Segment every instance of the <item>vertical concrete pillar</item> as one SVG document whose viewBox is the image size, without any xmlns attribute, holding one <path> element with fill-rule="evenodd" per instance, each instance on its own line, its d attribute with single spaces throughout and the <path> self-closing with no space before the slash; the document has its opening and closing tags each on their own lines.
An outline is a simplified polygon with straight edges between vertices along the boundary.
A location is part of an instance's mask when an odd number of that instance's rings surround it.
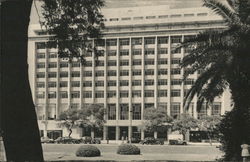
<svg viewBox="0 0 250 162">
<path fill-rule="evenodd" d="M 119 140 L 120 134 L 120 130 L 119 126 L 116 126 L 116 140 Z"/>
<path fill-rule="evenodd" d="M 128 128 L 128 138 L 129 142 L 131 142 L 132 134 L 132 127 L 131 124 Z"/>
<path fill-rule="evenodd" d="M 94 130 L 95 129 L 91 129 L 91 138 L 94 138 L 95 137 Z"/>
<path fill-rule="evenodd" d="M 107 138 L 108 131 L 108 127 L 106 126 L 104 126 L 103 129 L 103 140 L 106 140 Z"/>
<path fill-rule="evenodd" d="M 158 133 L 156 132 L 158 131 L 154 131 L 154 138 L 157 138 Z"/>
<path fill-rule="evenodd" d="M 144 140 L 145 135 L 144 137 L 145 133 L 144 135 L 144 130 L 141 130 L 141 140 Z"/>
</svg>

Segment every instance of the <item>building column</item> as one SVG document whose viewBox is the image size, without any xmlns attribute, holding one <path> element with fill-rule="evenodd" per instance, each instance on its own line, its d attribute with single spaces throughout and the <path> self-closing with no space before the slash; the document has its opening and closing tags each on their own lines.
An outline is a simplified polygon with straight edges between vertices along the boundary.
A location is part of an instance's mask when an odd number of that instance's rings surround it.
<svg viewBox="0 0 250 162">
<path fill-rule="evenodd" d="M 108 127 L 106 126 L 104 126 L 103 129 L 103 140 L 106 140 L 107 138 L 108 131 Z"/>
<path fill-rule="evenodd" d="M 141 130 L 141 140 L 144 140 L 145 135 L 144 137 L 145 133 L 144 135 L 144 130 Z"/>
<path fill-rule="evenodd" d="M 95 130 L 91 128 L 91 138 L 93 139 L 95 136 L 94 131 Z"/>
<path fill-rule="evenodd" d="M 119 126 L 116 126 L 116 140 L 119 140 L 120 134 L 120 130 Z"/>
<path fill-rule="evenodd" d="M 132 127 L 131 124 L 128 128 L 128 139 L 131 144 L 132 132 Z"/>
<path fill-rule="evenodd" d="M 158 133 L 156 132 L 158 131 L 154 131 L 154 138 L 157 138 Z"/>
</svg>

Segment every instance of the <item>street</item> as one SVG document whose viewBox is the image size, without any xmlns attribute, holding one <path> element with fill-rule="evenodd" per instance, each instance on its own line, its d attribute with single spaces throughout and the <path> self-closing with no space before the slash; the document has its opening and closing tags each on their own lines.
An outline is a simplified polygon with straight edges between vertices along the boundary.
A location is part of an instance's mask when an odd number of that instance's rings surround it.
<svg viewBox="0 0 250 162">
<path fill-rule="evenodd" d="M 101 153 L 101 157 L 94 157 L 90 158 L 78 157 L 75 156 L 75 152 L 81 144 L 44 144 L 43 147 L 45 160 L 55 160 L 53 161 L 62 160 L 90 160 L 94 161 L 101 160 L 114 160 L 121 161 L 144 160 L 167 160 L 190 161 L 213 161 L 218 158 L 222 157 L 222 153 L 214 146 L 201 146 L 193 145 L 181 146 L 159 145 L 142 145 L 138 144 L 137 146 L 141 149 L 141 155 L 121 155 L 115 154 L 118 146 L 117 144 L 108 144 L 110 145 L 105 144 L 95 145 L 100 149 Z"/>
</svg>

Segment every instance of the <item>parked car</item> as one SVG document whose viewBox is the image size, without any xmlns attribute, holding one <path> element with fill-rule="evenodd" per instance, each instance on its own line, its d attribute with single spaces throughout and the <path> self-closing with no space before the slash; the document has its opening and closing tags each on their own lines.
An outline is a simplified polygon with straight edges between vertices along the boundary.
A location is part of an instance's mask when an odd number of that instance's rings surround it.
<svg viewBox="0 0 250 162">
<path fill-rule="evenodd" d="M 41 143 L 54 143 L 54 140 L 47 137 L 41 137 Z"/>
<path fill-rule="evenodd" d="M 82 136 L 81 143 L 88 144 L 101 144 L 101 140 L 98 138 L 94 138 L 87 136 L 83 137 Z"/>
<path fill-rule="evenodd" d="M 55 141 L 55 143 L 62 144 L 77 144 L 81 143 L 81 139 L 75 139 L 71 137 L 58 137 Z"/>
<path fill-rule="evenodd" d="M 187 145 L 187 142 L 185 140 L 177 139 L 171 139 L 170 141 L 169 139 L 169 144 L 172 145 Z"/>
<path fill-rule="evenodd" d="M 157 139 L 153 137 L 148 137 L 146 138 L 140 142 L 140 143 L 144 145 L 145 144 L 152 144 L 150 145 L 154 144 L 158 144 L 163 145 L 164 143 L 164 139 Z"/>
</svg>

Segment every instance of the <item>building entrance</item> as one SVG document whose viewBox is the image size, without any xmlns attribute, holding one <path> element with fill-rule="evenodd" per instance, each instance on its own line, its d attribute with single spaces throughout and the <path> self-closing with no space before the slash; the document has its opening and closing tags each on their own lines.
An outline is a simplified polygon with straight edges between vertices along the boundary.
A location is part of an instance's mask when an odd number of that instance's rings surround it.
<svg viewBox="0 0 250 162">
<path fill-rule="evenodd" d="M 111 140 L 115 140 L 116 132 L 116 128 L 114 127 L 108 127 L 108 139 Z"/>
<path fill-rule="evenodd" d="M 51 139 L 55 140 L 56 139 L 59 137 L 62 137 L 62 130 L 48 130 L 47 132 L 47 136 Z"/>
<path fill-rule="evenodd" d="M 128 127 L 120 127 L 120 138 L 119 138 L 121 141 L 123 136 L 124 138 L 124 140 L 128 138 Z"/>
</svg>

